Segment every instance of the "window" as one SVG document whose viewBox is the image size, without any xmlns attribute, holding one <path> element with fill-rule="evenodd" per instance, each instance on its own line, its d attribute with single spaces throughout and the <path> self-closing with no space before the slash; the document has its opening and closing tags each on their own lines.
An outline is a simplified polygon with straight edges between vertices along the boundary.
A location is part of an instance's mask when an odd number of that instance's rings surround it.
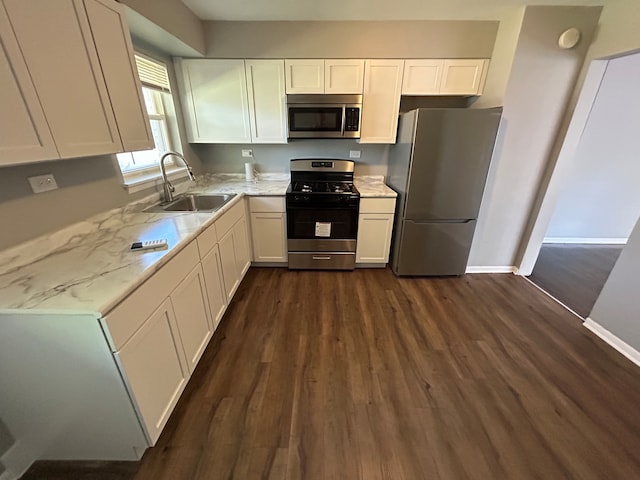
<svg viewBox="0 0 640 480">
<path fill-rule="evenodd" d="M 162 155 L 167 151 L 179 149 L 180 143 L 175 115 L 175 111 L 166 66 L 161 63 L 136 53 L 135 58 L 138 71 L 141 82 L 144 101 L 150 122 L 155 148 L 150 150 L 122 153 L 117 155 L 119 165 L 123 175 L 125 183 L 131 192 L 131 186 L 154 181 L 160 175 L 159 162 Z M 174 158 L 169 158 L 165 164 L 168 170 L 176 169 Z M 141 185 L 141 189 L 146 187 Z"/>
</svg>

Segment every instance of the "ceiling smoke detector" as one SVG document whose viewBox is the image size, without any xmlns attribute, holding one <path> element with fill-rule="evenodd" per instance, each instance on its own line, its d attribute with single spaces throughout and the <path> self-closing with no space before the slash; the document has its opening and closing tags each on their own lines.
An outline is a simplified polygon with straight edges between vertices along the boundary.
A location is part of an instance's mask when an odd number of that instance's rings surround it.
<svg viewBox="0 0 640 480">
<path fill-rule="evenodd" d="M 563 49 L 570 49 L 576 46 L 579 42 L 581 37 L 581 31 L 577 28 L 573 27 L 566 30 L 559 36 L 558 43 L 559 47 Z"/>
</svg>

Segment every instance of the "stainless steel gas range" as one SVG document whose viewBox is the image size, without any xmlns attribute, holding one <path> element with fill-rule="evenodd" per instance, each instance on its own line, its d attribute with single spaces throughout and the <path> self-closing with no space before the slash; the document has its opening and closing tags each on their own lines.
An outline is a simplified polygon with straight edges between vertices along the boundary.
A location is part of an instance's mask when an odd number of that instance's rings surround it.
<svg viewBox="0 0 640 480">
<path fill-rule="evenodd" d="M 291 163 L 291 182 L 286 193 L 287 231 L 288 243 L 288 263 L 290 269 L 313 269 L 352 270 L 355 266 L 355 259 L 360 195 L 353 183 L 354 173 L 354 162 L 349 160 L 331 159 L 293 159 Z"/>
</svg>

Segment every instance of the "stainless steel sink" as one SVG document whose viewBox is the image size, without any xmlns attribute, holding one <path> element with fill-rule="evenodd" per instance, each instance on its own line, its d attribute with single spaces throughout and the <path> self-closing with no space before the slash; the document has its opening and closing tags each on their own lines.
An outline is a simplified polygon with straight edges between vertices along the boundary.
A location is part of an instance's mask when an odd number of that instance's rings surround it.
<svg viewBox="0 0 640 480">
<path fill-rule="evenodd" d="M 184 211 L 199 212 L 212 212 L 218 210 L 236 196 L 235 194 L 221 194 L 217 195 L 197 194 L 184 194 L 179 196 L 169 203 L 161 203 L 148 208 L 143 211 L 148 212 L 180 212 Z"/>
</svg>

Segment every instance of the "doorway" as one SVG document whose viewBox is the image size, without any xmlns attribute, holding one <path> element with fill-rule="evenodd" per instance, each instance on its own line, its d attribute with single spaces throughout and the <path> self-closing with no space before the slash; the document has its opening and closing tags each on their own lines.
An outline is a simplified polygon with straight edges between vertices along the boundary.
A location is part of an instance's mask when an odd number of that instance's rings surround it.
<svg viewBox="0 0 640 480">
<path fill-rule="evenodd" d="M 606 61 L 601 70 L 602 75 L 576 143 L 570 167 L 564 173 L 565 179 L 556 197 L 555 208 L 547 226 L 540 252 L 529 279 L 584 318 L 587 318 L 636 222 L 640 211 L 640 190 L 637 186 L 640 179 L 640 164 L 637 153 L 640 149 L 640 94 L 637 88 L 637 80 L 640 76 L 640 52 Z M 592 88 L 586 79 L 584 88 Z M 578 104 L 574 117 L 581 112 Z"/>
</svg>

